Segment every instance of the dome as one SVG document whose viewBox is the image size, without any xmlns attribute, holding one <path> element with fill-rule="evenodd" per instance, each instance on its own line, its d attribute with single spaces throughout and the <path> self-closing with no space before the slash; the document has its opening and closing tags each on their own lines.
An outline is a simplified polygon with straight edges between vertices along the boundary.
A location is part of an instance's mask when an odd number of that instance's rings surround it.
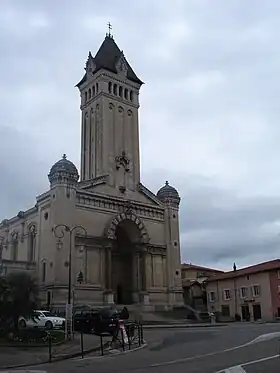
<svg viewBox="0 0 280 373">
<path fill-rule="evenodd" d="M 71 161 L 67 159 L 66 154 L 64 154 L 62 158 L 54 164 L 51 168 L 49 175 L 48 175 L 50 182 L 60 175 L 61 176 L 67 177 L 76 181 L 78 181 L 79 176 L 78 171 L 76 167 Z"/>
<path fill-rule="evenodd" d="M 179 194 L 177 190 L 173 187 L 169 185 L 168 181 L 167 180 L 165 184 L 162 188 L 161 187 L 157 193 L 157 197 L 161 200 L 170 199 L 176 199 L 180 200 Z"/>
</svg>

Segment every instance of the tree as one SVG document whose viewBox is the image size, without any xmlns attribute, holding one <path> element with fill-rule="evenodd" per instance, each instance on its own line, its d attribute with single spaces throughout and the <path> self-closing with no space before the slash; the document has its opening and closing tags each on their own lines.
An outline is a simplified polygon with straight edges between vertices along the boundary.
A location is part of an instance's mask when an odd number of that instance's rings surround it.
<svg viewBox="0 0 280 373">
<path fill-rule="evenodd" d="M 3 291 L 2 296 L 0 296 L 0 311 L 2 307 L 4 317 L 8 323 L 8 319 L 12 320 L 13 324 L 15 330 L 18 330 L 18 321 L 20 316 L 27 317 L 31 316 L 38 303 L 38 288 L 35 279 L 25 272 L 13 272 L 15 273 L 10 273 L 7 277 L 1 280 L 0 293 Z"/>
</svg>

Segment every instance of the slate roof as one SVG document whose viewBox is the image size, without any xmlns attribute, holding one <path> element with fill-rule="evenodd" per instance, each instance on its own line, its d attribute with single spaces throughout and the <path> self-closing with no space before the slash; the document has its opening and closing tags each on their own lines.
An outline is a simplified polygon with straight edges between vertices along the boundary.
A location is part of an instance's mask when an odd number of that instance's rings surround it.
<svg viewBox="0 0 280 373">
<path fill-rule="evenodd" d="M 206 281 L 209 282 L 220 280 L 224 280 L 254 274 L 265 272 L 273 270 L 280 270 L 280 259 L 276 259 L 274 260 L 247 267 L 234 271 L 225 272 L 224 274 L 218 275 L 210 278 Z"/>
<path fill-rule="evenodd" d="M 55 178 L 56 178 L 58 174 L 62 172 L 64 173 L 68 173 L 70 177 L 78 180 L 79 176 L 78 171 L 76 167 L 71 161 L 67 159 L 66 155 L 64 154 L 62 158 L 55 163 L 51 168 L 48 176 L 50 181 Z"/>
<path fill-rule="evenodd" d="M 174 198 L 178 199 L 180 198 L 179 195 L 178 191 L 173 187 L 170 185 L 169 184 L 167 180 L 165 184 L 165 185 L 159 189 L 159 190 L 157 193 L 157 197 L 160 199 L 170 198 Z"/>
<path fill-rule="evenodd" d="M 93 59 L 96 66 L 95 70 L 92 72 L 94 73 L 103 68 L 104 69 L 117 74 L 116 65 L 117 61 L 118 61 L 122 54 L 122 52 L 117 45 L 114 40 L 112 36 L 107 35 Z M 126 59 L 128 67 L 127 75 L 127 79 L 128 79 L 139 84 L 144 84 L 137 76 L 129 64 Z M 86 73 L 81 81 L 77 84 L 77 88 L 86 81 Z"/>
</svg>

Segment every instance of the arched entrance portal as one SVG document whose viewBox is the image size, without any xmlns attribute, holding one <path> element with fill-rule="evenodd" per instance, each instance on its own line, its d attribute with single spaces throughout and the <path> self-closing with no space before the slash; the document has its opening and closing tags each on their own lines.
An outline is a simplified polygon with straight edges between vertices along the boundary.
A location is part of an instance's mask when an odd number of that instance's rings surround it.
<svg viewBox="0 0 280 373">
<path fill-rule="evenodd" d="M 116 226 L 114 247 L 112 253 L 112 286 L 114 294 L 114 301 L 118 304 L 131 304 L 135 302 L 139 290 L 142 274 L 139 273 L 140 270 L 139 265 L 139 245 L 141 245 L 141 233 L 137 225 L 131 220 L 125 219 Z"/>
</svg>

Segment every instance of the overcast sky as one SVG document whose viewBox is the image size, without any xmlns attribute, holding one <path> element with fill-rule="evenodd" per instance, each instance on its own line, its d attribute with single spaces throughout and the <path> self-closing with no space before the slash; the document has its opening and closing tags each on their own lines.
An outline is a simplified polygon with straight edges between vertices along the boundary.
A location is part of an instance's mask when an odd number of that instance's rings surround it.
<svg viewBox="0 0 280 373">
<path fill-rule="evenodd" d="M 182 259 L 187 262 L 230 270 L 234 261 L 238 267 L 280 257 L 280 47 L 280 2 L 276 0 L 203 0 L 176 0 L 163 2 L 147 0 L 136 1 L 48 0 L 0 0 L 0 170 L 1 176 L 0 219 L 13 216 L 19 211 L 35 204 L 35 196 L 48 189 L 47 175 L 51 165 L 65 153 L 79 168 L 80 160 L 80 124 L 79 93 L 74 86 L 83 75 L 88 51 L 96 52 L 105 37 L 107 21 L 112 22 L 114 38 L 137 74 L 145 83 L 141 90 L 140 98 L 141 166 L 142 182 L 154 192 L 167 180 L 180 191 L 181 198 L 181 235 Z"/>
</svg>

